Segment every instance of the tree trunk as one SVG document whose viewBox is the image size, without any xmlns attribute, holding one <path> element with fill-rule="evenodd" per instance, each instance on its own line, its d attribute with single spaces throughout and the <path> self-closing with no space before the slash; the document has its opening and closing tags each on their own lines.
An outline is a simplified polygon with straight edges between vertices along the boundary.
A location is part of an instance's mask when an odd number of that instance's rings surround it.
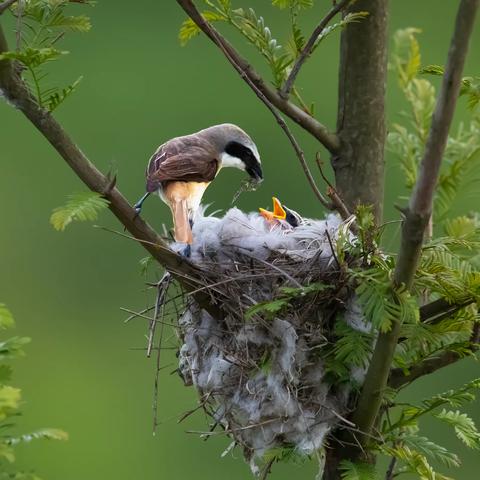
<svg viewBox="0 0 480 480">
<path fill-rule="evenodd" d="M 385 92 L 387 61 L 387 34 L 388 0 L 358 0 L 351 5 L 345 13 L 366 11 L 370 14 L 365 20 L 350 24 L 342 31 L 341 41 L 339 78 L 339 96 L 337 130 L 340 141 L 340 149 L 338 154 L 333 156 L 332 163 L 335 172 L 336 186 L 342 198 L 352 211 L 358 203 L 372 205 L 378 223 L 382 219 L 384 184 L 384 151 L 386 130 L 385 123 Z"/>
<path fill-rule="evenodd" d="M 385 97 L 387 62 L 387 39 L 388 0 L 359 0 L 352 4 L 345 13 L 364 11 L 369 12 L 369 16 L 361 22 L 348 25 L 342 32 L 340 52 L 339 83 L 339 96 L 337 130 L 340 142 L 339 154 L 332 156 L 332 165 L 334 169 L 337 189 L 349 209 L 353 211 L 358 204 L 372 205 L 377 223 L 381 223 L 383 208 L 384 182 L 384 153 L 386 132 L 385 119 Z M 352 447 L 346 447 L 332 439 L 327 450 L 324 480 L 340 480 L 341 476 L 338 467 L 342 459 L 352 457 Z"/>
</svg>

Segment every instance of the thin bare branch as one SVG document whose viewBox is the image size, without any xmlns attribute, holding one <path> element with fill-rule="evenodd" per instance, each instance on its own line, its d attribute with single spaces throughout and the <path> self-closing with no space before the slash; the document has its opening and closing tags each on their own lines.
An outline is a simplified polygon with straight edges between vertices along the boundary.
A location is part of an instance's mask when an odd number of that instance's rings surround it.
<svg viewBox="0 0 480 480">
<path fill-rule="evenodd" d="M 220 49 L 227 59 L 258 97 L 271 112 L 289 140 L 298 158 L 310 186 L 315 195 L 323 206 L 330 209 L 331 207 L 328 201 L 319 190 L 309 168 L 303 151 L 288 127 L 284 119 L 277 111 L 275 106 L 262 89 L 251 77 L 243 65 L 245 61 L 240 61 L 237 54 L 226 40 L 213 27 L 209 22 L 205 20 L 191 0 L 177 0 L 177 1 L 197 25 Z"/>
<path fill-rule="evenodd" d="M 461 83 L 461 77 L 476 14 L 480 0 L 461 0 L 457 14 L 455 28 L 451 42 L 444 78 L 437 102 L 428 141 L 420 167 L 419 177 L 410 201 L 409 207 L 405 212 L 405 218 L 400 249 L 393 280 L 395 288 L 404 287 L 411 289 L 414 277 L 421 254 L 424 232 L 430 217 L 434 191 L 438 178 L 440 165 L 443 155 Z M 362 431 L 371 432 L 378 414 L 383 396 L 383 392 L 386 387 L 395 350 L 400 334 L 401 321 L 397 320 L 390 331 L 379 335 L 358 404 L 352 419 Z M 361 440 L 364 444 L 367 438 L 363 436 Z"/>
<path fill-rule="evenodd" d="M 446 318 L 447 318 L 464 308 L 476 302 L 475 298 L 472 298 L 461 303 L 457 303 L 453 304 L 442 298 L 441 298 L 420 307 L 420 321 L 425 323 L 434 324 L 439 322 Z"/>
<path fill-rule="evenodd" d="M 343 0 L 335 4 L 334 4 L 327 14 L 319 23 L 310 36 L 293 66 L 288 77 L 287 78 L 283 87 L 279 93 L 282 98 L 288 99 L 294 85 L 297 76 L 305 62 L 311 54 L 315 46 L 317 40 L 331 20 L 344 8 L 353 0 Z"/>
<path fill-rule="evenodd" d="M 253 89 L 252 85 L 256 86 L 255 93 L 258 95 L 257 91 L 261 92 L 266 99 L 279 110 L 310 133 L 317 139 L 332 153 L 336 152 L 339 148 L 339 142 L 337 136 L 314 118 L 291 102 L 281 97 L 279 93 L 265 83 L 261 76 L 254 70 L 247 60 L 243 58 L 227 40 L 207 21 L 204 18 L 191 0 L 177 0 L 177 2 L 187 14 L 217 47 L 219 47 L 224 54 L 240 75 L 243 80 Z"/>
<path fill-rule="evenodd" d="M 395 469 L 397 463 L 397 459 L 396 457 L 392 457 L 389 463 L 389 465 L 386 473 L 385 480 L 392 480 L 394 479 Z"/>
<path fill-rule="evenodd" d="M 109 177 L 104 175 L 95 167 L 51 114 L 39 106 L 15 70 L 14 64 L 8 60 L 1 60 L 0 65 L 0 88 L 6 100 L 20 110 L 50 143 L 84 184 L 90 189 L 103 195 L 109 202 L 109 207 L 112 212 L 136 240 L 160 263 L 173 273 L 176 278 L 191 290 L 198 286 L 188 279 L 198 277 L 198 269 L 183 257 L 170 250 L 167 245 L 155 231 L 142 219 L 138 216 L 127 200 L 116 187 L 112 185 L 112 181 Z M 195 299 L 213 315 L 219 317 L 221 313 L 218 307 L 211 304 L 210 297 L 201 292 L 196 294 Z M 8 51 L 8 45 L 0 24 L 0 53 Z"/>
<path fill-rule="evenodd" d="M 0 15 L 2 15 L 8 8 L 14 4 L 17 0 L 5 0 L 4 2 L 0 3 Z"/>
<path fill-rule="evenodd" d="M 320 155 L 317 151 L 316 158 L 316 162 L 321 175 L 328 187 L 327 191 L 327 195 L 330 199 L 332 203 L 332 208 L 336 210 L 344 221 L 351 217 L 351 213 L 350 212 L 333 185 L 326 176 L 323 170 L 323 166 Z M 356 223 L 351 224 L 353 232 L 355 233 L 356 227 Z"/>
</svg>

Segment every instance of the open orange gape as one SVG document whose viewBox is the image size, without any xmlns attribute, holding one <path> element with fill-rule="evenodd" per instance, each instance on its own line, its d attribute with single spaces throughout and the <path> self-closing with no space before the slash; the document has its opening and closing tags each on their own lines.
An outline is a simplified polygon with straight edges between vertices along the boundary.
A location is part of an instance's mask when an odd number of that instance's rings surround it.
<svg viewBox="0 0 480 480">
<path fill-rule="evenodd" d="M 280 201 L 276 197 L 272 197 L 273 205 L 273 213 L 267 210 L 262 208 L 258 208 L 260 213 L 265 219 L 269 221 L 273 221 L 274 219 L 279 220 L 285 220 L 287 215 L 287 214 Z"/>
</svg>

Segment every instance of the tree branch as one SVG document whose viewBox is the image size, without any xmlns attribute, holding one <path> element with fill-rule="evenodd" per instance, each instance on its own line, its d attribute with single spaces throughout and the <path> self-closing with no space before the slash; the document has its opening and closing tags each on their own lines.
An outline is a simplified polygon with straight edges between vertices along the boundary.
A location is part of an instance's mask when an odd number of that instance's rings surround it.
<svg viewBox="0 0 480 480">
<path fill-rule="evenodd" d="M 219 48 L 231 64 L 257 96 L 266 106 L 271 112 L 291 143 L 299 160 L 308 182 L 316 196 L 325 208 L 331 209 L 332 207 L 330 203 L 319 190 L 308 166 L 304 153 L 282 117 L 277 111 L 275 107 L 265 94 L 249 76 L 238 62 L 237 58 L 235 57 L 227 46 L 226 40 L 213 28 L 211 24 L 204 19 L 193 3 L 189 0 L 177 0 L 184 10 L 190 15 L 192 19 L 197 25 Z M 188 12 L 184 5 L 188 5 Z"/>
<path fill-rule="evenodd" d="M 457 14 L 455 28 L 451 42 L 442 87 L 438 98 L 426 147 L 420 167 L 419 177 L 410 201 L 409 207 L 405 212 L 405 219 L 402 231 L 402 238 L 393 281 L 395 288 L 406 287 L 410 291 L 421 254 L 424 231 L 430 217 L 434 191 L 438 178 L 439 170 L 460 88 L 461 77 L 479 0 L 461 0 Z M 366 444 L 367 436 L 371 432 L 380 408 L 384 390 L 386 386 L 395 350 L 399 338 L 401 323 L 397 320 L 390 331 L 379 335 L 353 420 L 364 433 L 359 440 Z"/>
<path fill-rule="evenodd" d="M 327 14 L 320 22 L 314 30 L 305 45 L 293 66 L 288 77 L 287 78 L 283 87 L 278 94 L 283 98 L 287 100 L 293 87 L 297 76 L 300 70 L 305 62 L 311 54 L 315 46 L 316 41 L 330 21 L 344 8 L 353 0 L 343 0 L 338 3 L 333 5 L 333 6 Z"/>
<path fill-rule="evenodd" d="M 454 351 L 446 351 L 435 357 L 428 358 L 417 364 L 412 366 L 406 374 L 403 368 L 399 368 L 393 369 L 390 374 L 388 382 L 388 386 L 395 389 L 398 389 L 411 383 L 419 378 L 432 373 L 442 368 L 452 364 L 465 357 L 459 353 Z M 475 353 L 478 349 L 480 329 L 480 323 L 475 323 L 470 341 L 472 353 Z"/>
<path fill-rule="evenodd" d="M 460 303 L 449 303 L 444 297 L 420 307 L 420 320 L 422 323 L 435 324 L 447 318 L 463 308 L 464 308 L 476 302 L 476 299 L 472 298 Z"/>
<path fill-rule="evenodd" d="M 184 258 L 172 251 L 168 247 L 154 230 L 138 216 L 127 200 L 113 184 L 110 179 L 101 173 L 89 160 L 68 135 L 50 113 L 40 107 L 30 93 L 22 80 L 15 70 L 15 66 L 10 60 L 0 60 L 0 89 L 7 101 L 20 110 L 43 135 L 57 151 L 83 183 L 90 189 L 103 195 L 109 202 L 109 208 L 118 219 L 131 234 L 151 255 L 177 278 L 187 289 L 193 290 L 199 286 L 195 280 L 198 276 L 199 270 Z M 194 296 L 199 304 L 213 315 L 218 317 L 220 313 L 219 307 L 212 304 L 209 296 L 202 292 Z M 0 53 L 8 50 L 8 45 L 0 24 Z"/>
<path fill-rule="evenodd" d="M 177 2 L 187 14 L 217 47 L 219 47 L 233 66 L 237 65 L 241 70 L 236 69 L 245 82 L 252 88 L 252 84 L 260 91 L 269 102 L 295 122 L 311 134 L 318 140 L 332 153 L 337 151 L 339 147 L 339 141 L 335 134 L 331 132 L 323 125 L 314 118 L 292 103 L 281 97 L 279 93 L 266 84 L 265 82 L 253 68 L 217 30 L 208 22 L 204 18 L 191 0 L 177 0 Z"/>
<path fill-rule="evenodd" d="M 17 0 L 5 0 L 4 2 L 0 3 L 0 15 L 2 15 L 8 8 L 14 4 Z"/>
</svg>

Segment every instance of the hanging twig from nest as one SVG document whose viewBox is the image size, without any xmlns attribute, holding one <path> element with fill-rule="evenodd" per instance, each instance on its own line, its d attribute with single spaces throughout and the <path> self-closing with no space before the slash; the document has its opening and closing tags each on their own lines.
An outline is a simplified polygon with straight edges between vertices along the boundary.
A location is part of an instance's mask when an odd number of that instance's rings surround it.
<svg viewBox="0 0 480 480">
<path fill-rule="evenodd" d="M 158 316 L 161 311 L 163 315 L 165 299 L 172 279 L 170 272 L 166 272 L 162 278 L 158 283 L 157 287 L 158 289 L 155 306 L 155 311 L 152 319 L 150 323 L 149 330 L 147 350 L 147 357 L 150 358 L 154 339 L 155 332 Z M 162 314 L 162 319 L 163 321 L 163 316 Z"/>
</svg>

